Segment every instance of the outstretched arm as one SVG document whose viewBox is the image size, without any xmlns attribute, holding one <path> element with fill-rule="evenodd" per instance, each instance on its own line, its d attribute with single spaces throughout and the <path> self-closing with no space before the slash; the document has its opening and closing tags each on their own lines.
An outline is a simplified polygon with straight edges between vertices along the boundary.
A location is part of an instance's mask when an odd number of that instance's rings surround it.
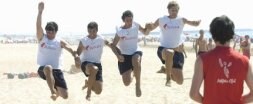
<svg viewBox="0 0 253 104">
<path fill-rule="evenodd" d="M 36 26 L 36 33 L 38 41 L 41 41 L 43 36 L 43 30 L 41 25 L 42 17 L 42 13 L 44 9 L 44 3 L 42 2 L 40 2 L 38 6 L 38 12 Z"/>
<path fill-rule="evenodd" d="M 111 48 L 111 45 L 109 41 L 105 39 L 104 42 L 105 45 Z"/>
<path fill-rule="evenodd" d="M 201 20 L 195 21 L 190 21 L 185 18 L 183 18 L 183 22 L 186 24 L 193 26 L 198 26 L 200 24 Z"/>
<path fill-rule="evenodd" d="M 76 53 L 66 41 L 62 40 L 61 39 L 61 44 L 62 48 L 66 49 L 67 51 L 71 53 L 74 58 L 75 64 L 76 67 L 79 68 L 81 67 L 81 63 L 79 55 L 76 54 Z"/>
<path fill-rule="evenodd" d="M 113 40 L 113 43 L 111 44 L 111 48 L 113 52 L 117 57 L 119 61 L 119 62 L 123 62 L 124 60 L 124 58 L 121 54 L 121 52 L 117 46 L 118 43 L 120 38 L 116 33 L 115 36 Z"/>
<path fill-rule="evenodd" d="M 65 40 L 61 40 L 61 47 L 65 49 L 69 52 L 70 52 L 73 57 L 75 57 L 76 56 L 74 51 L 69 44 L 69 42 L 68 44 Z"/>
<path fill-rule="evenodd" d="M 147 30 L 149 32 L 153 30 L 158 27 L 159 23 L 159 19 L 158 19 L 153 23 L 147 23 L 145 26 L 145 27 Z"/>
<path fill-rule="evenodd" d="M 148 35 L 149 33 L 149 32 L 146 26 L 145 27 L 144 29 L 140 24 L 139 26 L 139 31 L 141 31 L 144 35 Z M 146 23 L 146 25 L 147 25 L 147 24 Z"/>
</svg>

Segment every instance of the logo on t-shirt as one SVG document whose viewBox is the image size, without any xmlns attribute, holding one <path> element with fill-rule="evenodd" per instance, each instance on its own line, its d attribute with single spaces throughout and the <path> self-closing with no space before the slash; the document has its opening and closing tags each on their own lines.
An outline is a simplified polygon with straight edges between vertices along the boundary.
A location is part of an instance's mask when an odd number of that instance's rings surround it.
<svg viewBox="0 0 253 104">
<path fill-rule="evenodd" d="M 163 25 L 163 27 L 165 30 L 168 29 L 176 29 L 180 28 L 180 25 L 176 23 L 167 23 Z"/>
<path fill-rule="evenodd" d="M 223 61 L 223 63 L 220 57 L 219 59 L 219 63 L 221 68 L 223 68 L 224 73 L 227 78 L 229 78 L 229 69 L 228 69 L 232 64 L 232 62 L 227 62 Z"/>
<path fill-rule="evenodd" d="M 229 69 L 232 65 L 232 62 L 221 61 L 223 60 L 220 58 L 218 60 L 220 66 L 223 71 L 226 78 L 227 79 L 222 78 L 218 78 L 217 81 L 217 83 L 226 84 L 232 84 L 236 83 L 236 79 L 234 78 L 230 78 L 229 73 L 230 75 Z"/>
<path fill-rule="evenodd" d="M 96 49 L 102 47 L 102 45 L 88 45 L 84 48 L 87 50 L 91 50 Z"/>
<path fill-rule="evenodd" d="M 57 46 L 54 44 L 50 44 L 43 42 L 40 46 L 42 47 L 40 48 L 53 49 L 53 50 L 57 49 Z"/>
</svg>

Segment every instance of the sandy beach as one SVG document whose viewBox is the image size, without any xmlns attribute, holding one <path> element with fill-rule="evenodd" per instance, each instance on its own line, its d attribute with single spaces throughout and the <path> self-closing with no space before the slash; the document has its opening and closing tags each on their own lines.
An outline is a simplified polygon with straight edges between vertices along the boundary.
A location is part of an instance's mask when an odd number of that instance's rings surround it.
<svg viewBox="0 0 253 104">
<path fill-rule="evenodd" d="M 82 72 L 74 74 L 64 73 L 66 81 L 68 86 L 69 98 L 65 100 L 59 97 L 55 102 L 50 99 L 50 92 L 48 87 L 45 81 L 37 77 L 33 78 L 20 79 L 16 76 L 12 79 L 7 79 L 7 75 L 3 75 L 3 73 L 16 73 L 33 72 L 37 72 L 38 67 L 36 63 L 37 55 L 37 44 L 0 44 L 0 56 L 1 54 L 0 63 L 0 104 L 193 104 L 197 103 L 190 99 L 189 94 L 193 72 L 194 63 L 196 58 L 195 54 L 192 48 L 192 43 L 187 43 L 185 44 L 187 55 L 187 59 L 186 57 L 183 71 L 184 75 L 184 81 L 183 85 L 178 85 L 174 82 L 172 82 L 172 87 L 165 87 L 165 75 L 156 73 L 156 71 L 160 69 L 161 63 L 158 58 L 156 54 L 157 48 L 156 44 L 151 46 L 141 47 L 143 52 L 142 65 L 141 80 L 142 96 L 138 98 L 135 95 L 135 81 L 132 82 L 130 86 L 126 87 L 124 86 L 120 75 L 117 66 L 117 61 L 116 57 L 108 47 L 105 47 L 102 58 L 103 74 L 103 90 L 101 95 L 97 95 L 93 92 L 91 96 L 91 101 L 86 101 L 85 98 L 86 94 L 86 90 L 81 90 L 82 87 L 86 78 Z M 64 51 L 64 70 L 68 72 L 74 62 L 73 57 L 66 51 Z M 244 93 L 249 92 L 245 85 L 245 89 Z M 72 47 L 76 50 L 76 45 Z"/>
</svg>

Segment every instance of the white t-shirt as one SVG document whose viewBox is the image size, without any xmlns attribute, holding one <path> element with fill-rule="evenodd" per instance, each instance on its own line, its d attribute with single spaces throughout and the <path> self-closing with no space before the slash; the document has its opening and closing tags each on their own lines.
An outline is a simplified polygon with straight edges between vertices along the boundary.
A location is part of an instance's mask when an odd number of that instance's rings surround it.
<svg viewBox="0 0 253 104">
<path fill-rule="evenodd" d="M 54 68 L 52 69 L 61 69 L 62 71 L 62 52 L 61 43 L 61 39 L 56 37 L 55 39 L 51 40 L 48 39 L 46 35 L 44 35 L 41 41 L 38 46 L 38 47 L 37 64 L 41 66 L 50 65 Z"/>
<path fill-rule="evenodd" d="M 83 38 L 80 40 L 82 44 L 85 49 L 84 52 L 83 50 L 80 58 L 82 62 L 87 61 L 97 63 L 101 63 L 101 58 L 103 50 L 105 40 L 103 39 L 105 38 L 100 35 L 96 35 L 98 36 L 95 39 L 91 39 L 87 36 Z"/>
<path fill-rule="evenodd" d="M 132 26 L 130 28 L 126 29 L 121 28 L 121 27 L 117 29 L 117 33 L 116 31 L 117 34 L 120 38 L 118 45 L 120 50 L 122 54 L 129 55 L 131 55 L 137 51 L 140 51 L 140 49 L 138 45 L 138 38 L 139 24 L 138 24 L 134 22 L 133 22 Z"/>
<path fill-rule="evenodd" d="M 175 48 L 179 46 L 179 45 L 183 43 L 183 42 L 180 41 L 183 39 L 181 39 L 184 25 L 182 17 L 177 17 L 173 19 L 171 19 L 167 16 L 166 16 L 159 18 L 159 25 L 161 33 L 161 35 L 160 39 L 161 39 L 160 43 L 162 47 L 171 48 Z"/>
</svg>

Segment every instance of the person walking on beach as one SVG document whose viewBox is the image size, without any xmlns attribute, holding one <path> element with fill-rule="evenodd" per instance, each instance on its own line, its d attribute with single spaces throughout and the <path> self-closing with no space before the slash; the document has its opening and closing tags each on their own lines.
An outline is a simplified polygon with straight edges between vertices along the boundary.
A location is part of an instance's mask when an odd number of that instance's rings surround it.
<svg viewBox="0 0 253 104">
<path fill-rule="evenodd" d="M 207 52 L 207 42 L 205 38 L 204 37 L 204 30 L 201 29 L 199 32 L 200 34 L 199 38 L 196 40 L 195 48 L 195 52 L 197 52 L 196 55 L 197 56 L 203 53 Z"/>
<path fill-rule="evenodd" d="M 234 35 L 234 25 L 233 21 L 228 18 L 228 17 L 224 15 L 219 17 L 215 17 L 212 21 L 210 25 L 210 32 L 215 42 L 216 46 L 213 50 L 209 51 L 204 54 L 199 55 L 196 60 L 195 65 L 191 88 L 190 91 L 190 97 L 195 101 L 204 104 L 241 104 L 248 103 L 253 101 L 253 77 L 251 65 L 247 57 L 234 50 L 230 45 L 230 42 Z M 246 95 L 242 96 L 244 87 L 243 87 L 245 81 L 248 87 L 250 92 Z M 204 89 L 203 95 L 199 92 L 203 81 L 204 81 Z"/>
<path fill-rule="evenodd" d="M 251 50 L 251 43 L 249 35 L 245 35 L 245 40 L 244 40 L 240 42 L 240 46 L 242 50 L 243 55 L 247 56 L 249 59 L 250 59 L 251 54 L 250 56 Z"/>
<path fill-rule="evenodd" d="M 123 12 L 122 19 L 124 23 L 121 27 L 117 28 L 117 31 L 115 36 L 113 40 L 112 46 L 112 50 L 117 57 L 118 59 L 118 65 L 119 71 L 122 77 L 123 82 L 125 86 L 129 86 L 132 81 L 131 73 L 133 72 L 136 82 L 136 96 L 139 97 L 142 95 L 141 88 L 141 62 L 142 54 L 143 54 L 138 45 L 138 35 L 139 35 L 138 31 L 142 32 L 144 34 L 148 34 L 146 28 L 141 27 L 141 25 L 133 21 L 133 13 L 129 10 L 127 10 Z M 117 46 L 118 44 L 119 48 Z"/>
<path fill-rule="evenodd" d="M 153 23 L 149 23 L 147 24 L 147 28 L 150 32 L 151 31 L 158 27 L 158 25 L 161 31 L 161 38 L 160 45 L 158 48 L 157 52 L 158 56 L 162 62 L 165 66 L 166 71 L 166 81 L 165 85 L 167 86 L 171 86 L 171 79 L 175 81 L 178 84 L 183 84 L 183 73 L 182 71 L 184 62 L 184 58 L 183 53 L 180 48 L 180 46 L 183 42 L 181 38 L 182 33 L 184 25 L 187 24 L 193 26 L 197 26 L 200 24 L 200 20 L 196 21 L 190 21 L 185 18 L 178 16 L 179 6 L 179 4 L 175 1 L 170 1 L 167 7 L 169 14 L 168 16 L 164 16 L 159 18 Z"/>
<path fill-rule="evenodd" d="M 38 73 L 41 78 L 47 81 L 48 86 L 51 92 L 51 99 L 56 100 L 58 96 L 60 96 L 65 99 L 69 98 L 68 97 L 67 86 L 62 70 L 62 48 L 66 49 L 69 52 L 74 56 L 75 53 L 67 42 L 61 39 L 56 36 L 58 29 L 58 25 L 54 22 L 48 22 L 45 28 L 46 32 L 46 34 L 44 34 L 41 24 L 42 18 L 42 13 L 44 9 L 44 4 L 45 3 L 41 2 L 38 5 L 38 12 L 36 26 L 37 33 L 36 34 L 39 44 L 38 45 L 38 51 L 37 62 L 40 67 L 38 69 Z"/>
<path fill-rule="evenodd" d="M 207 46 L 207 51 L 209 51 L 215 48 L 215 45 L 213 43 L 213 39 L 211 38 L 209 38 Z"/>
<path fill-rule="evenodd" d="M 77 51 L 77 56 L 75 57 L 80 57 L 80 61 L 82 60 L 81 64 L 79 64 L 79 66 L 85 75 L 86 76 L 88 77 L 88 80 L 85 80 L 85 84 L 82 89 L 86 89 L 87 87 L 87 91 L 86 100 L 90 101 L 91 95 L 91 91 L 95 92 L 97 94 L 101 94 L 102 90 L 103 80 L 102 71 L 101 58 L 103 51 L 104 44 L 110 46 L 108 41 L 104 39 L 104 37 L 100 35 L 97 34 L 98 30 L 98 24 L 95 22 L 93 21 L 89 23 L 87 27 L 88 33 L 88 35 L 81 39 L 78 46 Z M 75 64 L 78 65 L 78 63 Z M 81 54 L 81 58 L 80 56 Z"/>
</svg>

